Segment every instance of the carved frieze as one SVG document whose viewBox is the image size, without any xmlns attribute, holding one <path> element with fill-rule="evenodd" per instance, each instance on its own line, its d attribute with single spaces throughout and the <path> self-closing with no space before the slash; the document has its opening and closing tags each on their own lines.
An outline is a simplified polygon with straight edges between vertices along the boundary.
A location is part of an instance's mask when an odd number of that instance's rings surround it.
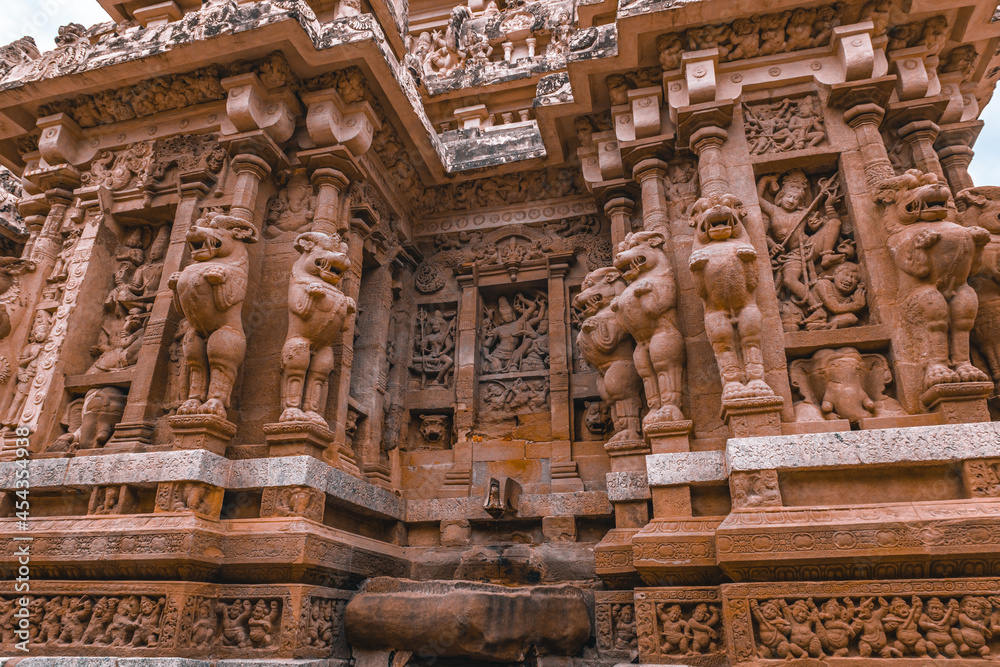
<svg viewBox="0 0 1000 667">
<path fill-rule="evenodd" d="M 787 98 L 777 102 L 749 103 L 744 105 L 744 116 L 745 130 L 751 154 L 760 155 L 812 148 L 827 143 L 827 138 L 821 105 L 817 96 L 809 95 L 796 99 Z"/>
<path fill-rule="evenodd" d="M 680 51 L 695 51 L 718 48 L 721 62 L 726 62 L 795 51 L 829 44 L 835 26 L 840 25 L 843 7 L 840 3 L 813 8 L 759 15 L 738 19 L 730 23 L 715 23 L 660 37 L 658 43 L 660 50 L 660 59 L 664 69 L 675 69 L 680 66 Z"/>
</svg>

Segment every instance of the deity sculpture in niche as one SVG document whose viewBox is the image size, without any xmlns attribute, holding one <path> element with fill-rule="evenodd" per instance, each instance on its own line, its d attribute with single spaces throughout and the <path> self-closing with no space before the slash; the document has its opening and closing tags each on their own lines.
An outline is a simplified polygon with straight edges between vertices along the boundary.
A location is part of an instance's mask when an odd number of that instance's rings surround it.
<svg viewBox="0 0 1000 667">
<path fill-rule="evenodd" d="M 186 400 L 178 409 L 178 414 L 207 414 L 225 418 L 237 372 L 245 356 L 246 342 L 241 318 L 248 277 L 248 257 L 245 244 L 257 242 L 257 232 L 253 225 L 237 217 L 224 214 L 220 211 L 207 211 L 190 229 L 185 237 L 193 260 L 187 267 L 171 276 L 167 284 L 174 291 L 175 305 L 188 321 L 190 328 L 184 339 L 184 352 L 189 370 L 189 386 Z"/>
<path fill-rule="evenodd" d="M 950 189 L 934 175 L 910 170 L 881 184 L 876 197 L 884 208 L 889 250 L 898 270 L 898 301 L 901 313 L 905 313 L 904 323 L 913 339 L 910 353 L 924 364 L 924 388 L 942 383 L 988 381 L 988 376 L 970 362 L 970 334 L 977 316 L 978 300 L 975 290 L 966 281 L 980 270 L 983 249 L 990 241 L 990 232 L 979 226 L 964 227 L 955 222 Z"/>
<path fill-rule="evenodd" d="M 737 399 L 774 396 L 774 392 L 764 380 L 763 356 L 761 349 L 761 328 L 762 316 L 754 295 L 759 279 L 758 254 L 746 237 L 742 202 L 732 194 L 704 196 L 693 207 L 695 238 L 689 262 L 698 294 L 704 302 L 706 331 L 716 357 L 723 384 L 722 401 Z"/>
<path fill-rule="evenodd" d="M 280 421 L 311 421 L 326 427 L 325 411 L 330 373 L 334 367 L 333 343 L 348 325 L 356 309 L 353 299 L 343 294 L 339 287 L 343 275 L 351 266 L 347 245 L 336 235 L 330 236 L 320 232 L 307 232 L 298 236 L 294 245 L 300 256 L 292 268 L 288 296 L 289 318 L 288 334 L 282 351 L 282 411 Z"/>
<path fill-rule="evenodd" d="M 983 226 L 990 234 L 990 240 L 984 248 L 982 261 L 978 271 L 970 276 L 969 283 L 974 289 L 978 298 L 978 309 L 972 332 L 972 340 L 985 361 L 994 384 L 1000 388 L 1000 187 L 974 187 L 959 192 L 955 199 L 961 213 L 961 222 L 968 227 Z"/>
<path fill-rule="evenodd" d="M 818 179 L 815 195 L 810 199 L 810 179 L 799 169 L 781 175 L 766 175 L 758 183 L 759 202 L 766 219 L 767 240 L 776 287 L 782 303 L 782 319 L 786 332 L 803 327 L 808 330 L 841 328 L 857 324 L 867 307 L 865 288 L 860 285 L 860 269 L 852 260 L 857 256 L 853 241 L 843 233 L 844 226 L 835 207 L 840 200 L 839 185 L 833 176 Z"/>
<path fill-rule="evenodd" d="M 143 339 L 146 313 L 142 308 L 135 307 L 130 310 L 121 324 L 120 330 L 109 332 L 102 332 L 102 340 L 96 345 L 91 348 L 91 355 L 97 358 L 86 372 L 90 373 L 99 372 L 107 372 L 129 368 L 135 364 Z"/>
<path fill-rule="evenodd" d="M 33 321 L 27 342 L 18 356 L 18 367 L 16 371 L 16 383 L 11 398 L 3 415 L 3 426 L 14 429 L 19 423 L 19 418 L 22 411 L 32 383 L 37 374 L 40 357 L 52 327 L 52 317 L 47 311 L 37 310 Z"/>
<path fill-rule="evenodd" d="M 685 355 L 683 338 L 677 327 L 676 298 L 676 281 L 672 264 L 667 252 L 665 234 L 660 231 L 641 231 L 628 234 L 617 250 L 614 260 L 614 265 L 628 285 L 610 304 L 621 325 L 636 341 L 634 356 L 635 368 L 642 380 L 649 411 L 643 424 L 684 420 L 684 416 L 680 407 Z"/>
<path fill-rule="evenodd" d="M 312 224 L 315 212 L 316 200 L 312 186 L 304 170 L 299 169 L 279 176 L 280 181 L 285 181 L 284 186 L 269 202 L 265 220 L 266 224 L 264 235 L 269 239 L 277 238 L 287 233 L 308 231 Z"/>
<path fill-rule="evenodd" d="M 639 432 L 641 407 L 639 391 L 642 385 L 633 361 L 635 344 L 611 307 L 614 300 L 626 290 L 626 284 L 617 268 L 605 267 L 588 273 L 581 286 L 581 292 L 573 299 L 573 305 L 581 314 L 582 320 L 576 342 L 585 360 L 599 371 L 598 392 L 604 404 L 609 404 L 614 432 L 610 439 L 611 443 L 641 440 Z"/>
<path fill-rule="evenodd" d="M 426 388 L 428 383 L 432 386 L 448 386 L 453 373 L 455 341 L 455 312 L 444 313 L 440 308 L 420 307 L 417 313 L 417 329 L 414 342 L 415 348 L 410 369 L 420 377 L 420 389 Z"/>
<path fill-rule="evenodd" d="M 872 417 L 898 416 L 906 414 L 898 402 L 884 393 L 886 385 L 893 381 L 887 360 L 880 354 L 862 354 L 854 348 L 846 347 L 837 349 L 821 349 L 814 353 L 811 358 L 792 361 L 788 369 L 792 386 L 799 391 L 804 399 L 794 405 L 797 421 L 812 421 L 836 419 L 846 419 L 856 425 L 861 419 Z"/>
<path fill-rule="evenodd" d="M 483 372 L 488 374 L 497 373 L 513 373 L 548 369 L 548 302 L 546 296 L 523 291 L 518 293 L 511 299 L 506 296 L 498 297 L 496 308 L 486 306 L 484 314 L 482 337 Z"/>
</svg>

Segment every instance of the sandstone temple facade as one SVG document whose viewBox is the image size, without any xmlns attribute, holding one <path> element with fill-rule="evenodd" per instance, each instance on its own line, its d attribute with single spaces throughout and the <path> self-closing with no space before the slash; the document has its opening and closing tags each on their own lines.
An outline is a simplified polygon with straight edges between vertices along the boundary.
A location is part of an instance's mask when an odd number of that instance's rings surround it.
<svg viewBox="0 0 1000 667">
<path fill-rule="evenodd" d="M 1000 71 L 1000 15 L 995 0 L 472 0 L 456 6 L 433 0 L 98 0 L 113 21 L 61 27 L 54 50 L 41 53 L 30 36 L 0 48 L 0 469 L 0 655 L 23 667 L 445 666 L 597 667 L 627 663 L 705 666 L 986 664 L 1000 655 L 1000 187 L 972 183 L 967 167 Z"/>
</svg>

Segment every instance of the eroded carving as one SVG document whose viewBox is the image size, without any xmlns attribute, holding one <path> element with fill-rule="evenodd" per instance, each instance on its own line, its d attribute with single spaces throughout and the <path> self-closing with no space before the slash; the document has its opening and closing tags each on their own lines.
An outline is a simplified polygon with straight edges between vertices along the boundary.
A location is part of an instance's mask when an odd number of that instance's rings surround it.
<svg viewBox="0 0 1000 667">
<path fill-rule="evenodd" d="M 802 395 L 803 400 L 795 404 L 796 417 L 800 421 L 810 421 L 827 419 L 847 419 L 854 424 L 867 417 L 896 416 L 906 414 L 896 400 L 885 395 L 885 387 L 893 381 L 888 362 L 881 354 L 862 354 L 853 348 L 846 347 L 837 349 L 825 349 L 815 352 L 811 358 L 792 361 L 789 368 L 792 386 Z"/>
</svg>

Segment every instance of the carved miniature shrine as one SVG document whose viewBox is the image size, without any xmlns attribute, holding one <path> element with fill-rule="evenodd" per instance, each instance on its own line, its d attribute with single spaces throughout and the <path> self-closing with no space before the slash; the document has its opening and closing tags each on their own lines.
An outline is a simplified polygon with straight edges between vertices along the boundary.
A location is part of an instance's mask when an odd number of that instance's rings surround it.
<svg viewBox="0 0 1000 667">
<path fill-rule="evenodd" d="M 772 0 L 474 0 L 455 6 L 428 0 L 98 0 L 113 21 L 61 27 L 55 49 L 41 54 L 30 36 L 0 48 L 0 316 L 0 654 L 24 667 L 77 666 L 79 657 L 180 667 L 298 664 L 310 667 L 695 665 L 700 666 L 977 664 L 1000 658 L 1000 187 L 973 184 L 968 171 L 984 108 L 1000 75 L 1000 13 L 992 0 Z"/>
</svg>

